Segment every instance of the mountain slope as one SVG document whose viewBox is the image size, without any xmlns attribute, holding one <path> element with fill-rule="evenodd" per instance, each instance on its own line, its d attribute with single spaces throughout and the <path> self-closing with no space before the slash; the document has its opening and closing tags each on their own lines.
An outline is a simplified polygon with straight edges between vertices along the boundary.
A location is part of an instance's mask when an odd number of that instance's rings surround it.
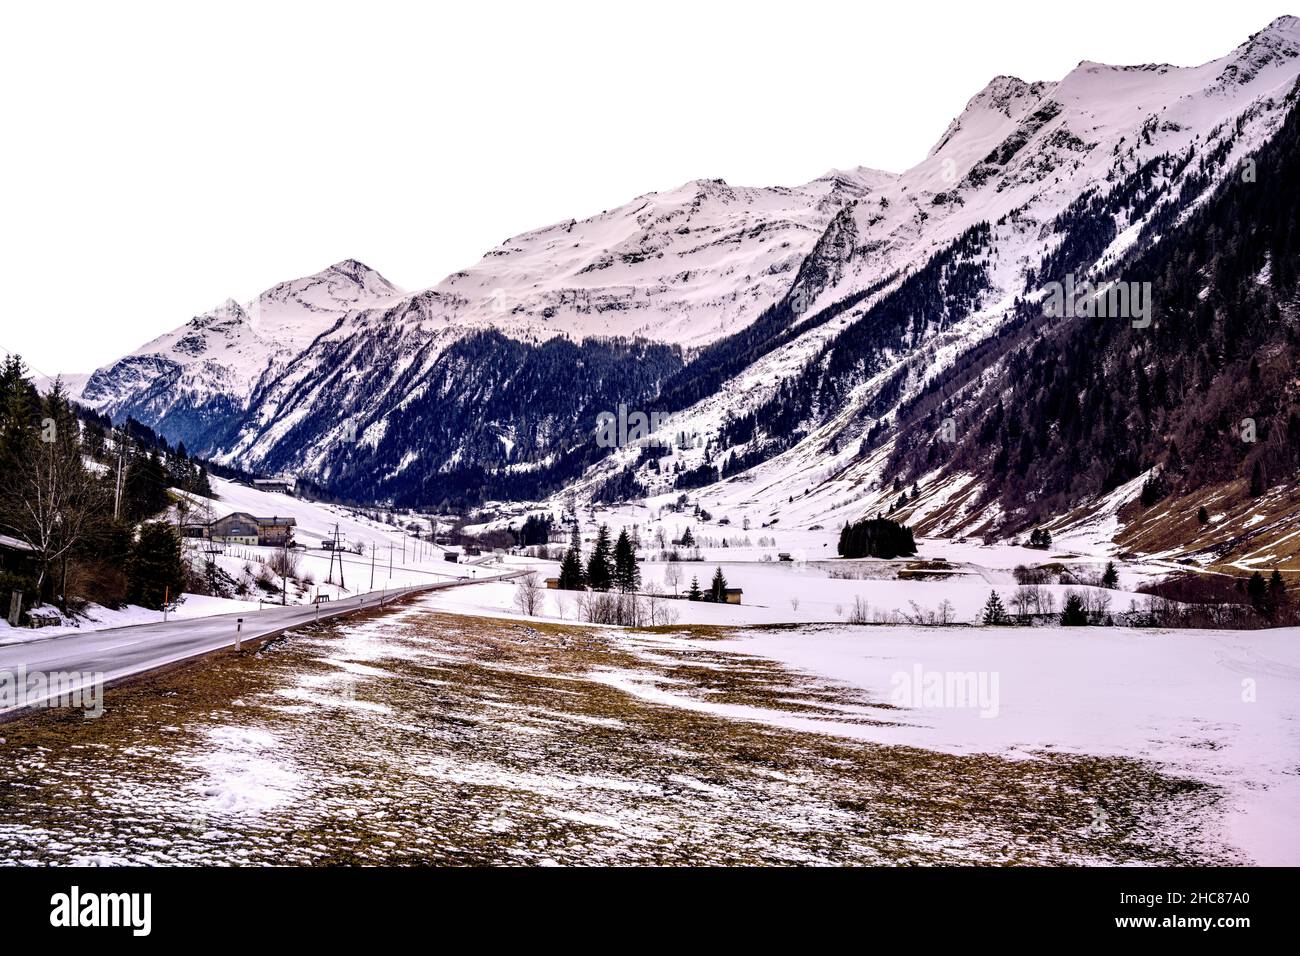
<svg viewBox="0 0 1300 956">
<path fill-rule="evenodd" d="M 804 493 L 813 462 L 826 502 L 844 493 L 859 495 L 865 508 L 880 505 L 872 490 L 892 485 L 898 463 L 869 453 L 883 442 L 901 441 L 965 375 L 988 374 L 993 388 L 1018 372 L 997 363 L 1012 342 L 1032 339 L 1041 329 L 1024 330 L 1025 317 L 1040 311 L 1046 283 L 1076 271 L 1081 279 L 1159 241 L 1160 235 L 1210 196 L 1219 182 L 1276 133 L 1290 107 L 1288 96 L 1300 71 L 1300 28 L 1294 18 L 1281 18 L 1226 57 L 1200 67 L 1106 67 L 1086 62 L 1057 84 L 1030 84 L 1000 76 L 976 96 L 926 159 L 872 203 L 853 206 L 855 242 L 837 265 L 839 280 L 807 289 L 814 304 L 807 319 L 782 323 L 767 352 L 750 342 L 751 363 L 741 375 L 692 383 L 687 395 L 698 403 L 671 418 L 669 430 L 701 432 L 704 448 L 681 450 L 639 469 L 640 480 L 651 492 L 675 486 L 683 473 L 696 486 L 773 461 L 743 479 L 762 486 L 765 474 L 795 476 L 764 491 L 774 507 Z M 936 429 L 930 421 L 915 440 L 929 442 Z M 634 455 L 608 462 L 606 469 L 630 466 Z M 930 464 L 936 467 L 945 450 L 932 447 Z M 990 511 L 977 524 L 1001 517 Z"/>
<path fill-rule="evenodd" d="M 286 366 L 317 337 L 355 310 L 382 306 L 401 295 L 400 290 L 365 265 L 349 259 L 311 276 L 281 283 L 244 306 L 229 300 L 214 310 L 192 318 L 181 327 L 155 339 L 124 358 L 91 374 L 78 390 L 79 401 L 120 421 L 129 415 L 196 449 L 215 450 L 221 437 L 238 424 L 255 389 Z"/>
<path fill-rule="evenodd" d="M 350 261 L 270 290 L 245 307 L 230 301 L 90 376 L 79 396 L 84 403 L 119 418 L 132 416 L 220 461 L 263 470 L 289 469 L 327 483 L 374 484 L 417 461 L 432 474 L 509 465 L 523 448 L 544 457 L 558 450 L 547 443 L 570 435 L 577 421 L 554 422 L 522 443 L 508 437 L 516 428 L 509 418 L 465 422 L 466 435 L 494 432 L 506 439 L 496 443 L 470 438 L 461 447 L 384 446 L 385 455 L 350 457 L 373 464 L 374 472 L 340 480 L 339 437 L 361 433 L 360 442 L 376 447 L 392 417 L 421 402 L 431 383 L 456 391 L 461 383 L 444 377 L 458 342 L 492 329 L 536 351 L 554 337 L 641 337 L 666 344 L 654 352 L 666 375 L 681 364 L 670 346 L 705 343 L 747 326 L 771 300 L 780 296 L 830 220 L 843 208 L 894 177 L 859 168 L 830 174 L 798 188 L 733 188 L 720 181 L 696 181 L 664 194 L 652 193 L 584 221 L 570 221 L 507 240 L 475 266 L 427 290 L 404 294 L 368 267 Z M 617 345 L 605 349 L 605 360 L 640 361 L 644 353 Z M 559 406 L 571 384 L 563 374 L 552 385 Z M 478 353 L 479 361 L 506 360 L 509 348 Z M 622 401 L 638 401 L 654 394 L 653 390 L 622 393 Z M 640 380 L 630 368 L 621 380 Z M 462 400 L 461 413 L 478 407 Z"/>
<path fill-rule="evenodd" d="M 900 175 L 860 170 L 833 173 L 798 188 L 746 189 L 706 180 L 507 240 L 472 268 L 409 295 L 375 280 L 352 302 L 314 312 L 291 300 L 297 334 L 265 345 L 232 309 L 206 318 L 203 350 L 177 357 L 183 329 L 91 377 L 82 397 L 117 415 L 132 414 L 220 460 L 263 471 L 290 470 L 348 495 L 416 504 L 487 496 L 534 497 L 571 485 L 583 494 L 610 498 L 699 488 L 712 499 L 754 502 L 789 521 L 826 522 L 895 506 L 903 478 L 926 487 L 907 510 L 931 530 L 1009 529 L 1112 493 L 1149 466 L 1156 447 L 1114 429 L 1090 451 L 1102 465 L 1056 462 L 1041 481 L 1024 479 L 1050 444 L 1043 429 L 988 423 L 995 409 L 1058 411 L 1071 400 L 1062 386 L 1046 406 L 1038 392 L 1006 395 L 1013 385 L 1042 381 L 1043 368 L 1087 349 L 1087 335 L 1063 346 L 1064 327 L 1043 316 L 1051 282 L 1111 278 L 1165 246 L 1283 128 L 1300 65 L 1300 23 L 1284 16 L 1220 59 L 1197 67 L 1080 65 L 1058 83 L 997 77 L 973 97 L 920 164 Z M 671 449 L 638 444 L 608 453 L 594 443 L 595 416 L 620 406 L 667 414 Z M 1103 430 L 1105 414 L 1088 411 L 1063 434 L 1079 450 Z M 963 423 L 958 434 L 938 445 L 933 437 L 947 417 Z M 213 341 L 232 353 L 227 363 L 211 357 Z M 1166 281 L 1160 295 L 1187 295 Z M 1099 397 L 1112 381 L 1091 383 Z"/>
</svg>

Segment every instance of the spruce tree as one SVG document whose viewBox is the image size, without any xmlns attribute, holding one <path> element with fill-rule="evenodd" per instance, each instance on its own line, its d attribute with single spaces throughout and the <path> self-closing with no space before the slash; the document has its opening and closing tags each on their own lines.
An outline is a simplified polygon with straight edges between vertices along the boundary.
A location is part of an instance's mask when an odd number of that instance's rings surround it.
<svg viewBox="0 0 1300 956">
<path fill-rule="evenodd" d="M 998 593 L 995 589 L 990 595 L 983 609 L 982 624 L 991 626 L 1007 624 L 1009 619 Z"/>
<path fill-rule="evenodd" d="M 688 599 L 692 601 L 701 601 L 704 597 L 699 587 L 697 577 L 693 575 L 688 593 Z"/>
<path fill-rule="evenodd" d="M 688 526 L 681 539 L 682 546 L 688 547 L 692 547 L 696 544 L 695 539 L 689 526 Z"/>
<path fill-rule="evenodd" d="M 166 599 L 174 601 L 179 597 L 183 587 L 185 576 L 180 539 L 171 525 L 165 522 L 146 522 L 141 528 L 137 539 L 132 545 L 126 561 L 126 570 L 129 601 L 150 609 L 161 609 Z"/>
<path fill-rule="evenodd" d="M 580 550 L 576 545 L 571 545 L 567 551 L 562 561 L 559 574 L 559 588 L 563 590 L 582 590 L 584 586 L 584 574 Z"/>
<path fill-rule="evenodd" d="M 586 584 L 594 591 L 608 591 L 613 583 L 613 573 L 612 550 L 608 525 L 601 525 L 587 565 L 586 574 Z"/>
<path fill-rule="evenodd" d="M 1259 571 L 1255 571 L 1250 578 L 1246 586 L 1247 594 L 1254 605 L 1259 606 L 1263 604 L 1267 594 L 1267 585 L 1265 579 Z"/>
<path fill-rule="evenodd" d="M 1282 603 L 1285 598 L 1286 587 L 1282 576 L 1279 570 L 1275 568 L 1269 580 L 1269 596 L 1271 601 L 1276 604 Z"/>
<path fill-rule="evenodd" d="M 1071 592 L 1067 597 L 1060 619 L 1061 626 L 1082 626 L 1088 623 L 1086 612 L 1081 598 L 1078 594 Z"/>
<path fill-rule="evenodd" d="M 631 592 L 637 589 L 640 582 L 639 569 L 637 565 L 635 553 L 627 529 L 623 528 L 620 532 L 614 548 L 614 565 L 613 580 L 616 587 L 623 592 Z"/>
<path fill-rule="evenodd" d="M 1198 508 L 1197 515 L 1197 520 L 1200 525 L 1204 525 L 1209 523 L 1210 518 L 1206 507 L 1203 505 Z"/>
<path fill-rule="evenodd" d="M 1266 479 L 1260 461 L 1256 460 L 1253 467 L 1251 476 L 1249 493 L 1252 498 L 1257 498 L 1264 494 L 1267 488 Z"/>
<path fill-rule="evenodd" d="M 1101 586 L 1108 589 L 1115 589 L 1118 585 L 1118 574 L 1113 561 L 1108 561 L 1104 572 L 1101 579 Z"/>
<path fill-rule="evenodd" d="M 124 483 L 124 502 L 126 515 L 133 520 L 141 520 L 153 517 L 166 508 L 169 501 L 167 493 L 168 476 L 156 448 L 145 454 L 138 453 L 132 457 Z"/>
<path fill-rule="evenodd" d="M 727 588 L 727 582 L 719 565 L 715 570 L 711 584 L 708 599 L 720 603 L 725 602 L 725 592 Z"/>
</svg>

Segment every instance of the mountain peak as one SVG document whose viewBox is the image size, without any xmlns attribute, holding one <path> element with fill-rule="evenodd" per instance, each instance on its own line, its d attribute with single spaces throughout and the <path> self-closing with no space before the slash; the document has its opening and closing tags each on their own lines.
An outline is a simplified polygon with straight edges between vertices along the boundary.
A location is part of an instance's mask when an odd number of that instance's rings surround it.
<svg viewBox="0 0 1300 956">
<path fill-rule="evenodd" d="M 1281 15 L 1268 24 L 1261 33 L 1283 33 L 1295 35 L 1300 35 L 1300 19 L 1292 15 Z"/>
<path fill-rule="evenodd" d="M 1029 108 L 1040 101 L 1044 94 L 1053 85 L 1042 81 L 1028 82 L 1016 76 L 1000 75 L 994 77 L 968 101 L 961 114 L 952 120 L 947 129 L 928 155 L 932 157 L 938 154 L 961 132 L 980 134 L 1008 119 L 1013 120 L 1024 114 Z"/>
<path fill-rule="evenodd" d="M 343 276 L 354 282 L 364 289 L 389 293 L 400 291 L 396 286 L 375 270 L 364 263 L 353 258 L 348 258 L 335 263 L 319 274 L 323 276 L 329 273 L 335 273 Z"/>
</svg>

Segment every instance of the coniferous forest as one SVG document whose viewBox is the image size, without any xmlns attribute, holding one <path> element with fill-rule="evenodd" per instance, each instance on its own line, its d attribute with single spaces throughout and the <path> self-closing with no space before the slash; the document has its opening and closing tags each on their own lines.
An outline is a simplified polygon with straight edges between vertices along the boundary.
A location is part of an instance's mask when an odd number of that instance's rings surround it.
<svg viewBox="0 0 1300 956">
<path fill-rule="evenodd" d="M 883 516 L 845 524 L 841 531 L 838 544 L 838 554 L 845 558 L 873 557 L 887 559 L 915 554 L 917 549 L 911 529 Z"/>
<path fill-rule="evenodd" d="M 1141 497 L 1147 507 L 1166 496 L 1237 478 L 1249 481 L 1251 495 L 1300 473 L 1300 390 L 1294 376 L 1300 361 L 1300 309 L 1297 305 L 1297 265 L 1300 248 L 1300 115 L 1292 108 L 1277 136 L 1256 154 L 1251 176 L 1229 176 L 1211 199 L 1149 249 L 1110 270 L 1113 280 L 1153 283 L 1154 320 L 1144 329 L 1120 318 L 1044 318 L 1041 307 L 1020 302 L 1002 335 L 973 349 L 900 411 L 894 432 L 900 437 L 890 466 L 909 481 L 944 463 L 986 477 L 985 500 L 1000 502 L 1018 529 L 1114 488 L 1149 469 L 1157 469 Z M 1067 242 L 1041 265 L 1043 281 L 1078 265 L 1096 245 L 1083 238 L 1118 202 L 1142 203 L 1141 185 L 1150 183 L 1150 168 L 1134 173 L 1134 189 L 1112 193 L 1104 210 L 1085 200 L 1062 219 Z M 932 440 L 944 419 L 951 417 L 958 425 L 955 445 Z M 982 386 L 980 375 L 1002 361 L 997 389 Z"/>
</svg>

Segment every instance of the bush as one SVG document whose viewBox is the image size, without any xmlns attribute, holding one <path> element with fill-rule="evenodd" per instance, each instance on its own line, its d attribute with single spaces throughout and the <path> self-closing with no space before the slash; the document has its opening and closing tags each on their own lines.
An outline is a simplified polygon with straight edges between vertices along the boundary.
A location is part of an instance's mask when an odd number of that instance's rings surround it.
<svg viewBox="0 0 1300 956">
<path fill-rule="evenodd" d="M 268 568 L 281 578 L 298 578 L 300 571 L 300 560 L 297 554 L 286 549 L 274 551 L 266 563 Z"/>
<path fill-rule="evenodd" d="M 869 623 L 869 604 L 866 599 L 861 596 L 856 596 L 852 607 L 849 612 L 847 623 L 851 624 L 864 625 Z"/>
<path fill-rule="evenodd" d="M 67 598 L 89 600 L 108 608 L 119 609 L 126 603 L 128 591 L 128 581 L 122 562 L 81 558 L 70 562 L 66 592 Z M 0 598 L 7 598 L 8 591 L 0 592 Z M 3 611 L 7 612 L 7 600 L 3 600 Z"/>
</svg>

